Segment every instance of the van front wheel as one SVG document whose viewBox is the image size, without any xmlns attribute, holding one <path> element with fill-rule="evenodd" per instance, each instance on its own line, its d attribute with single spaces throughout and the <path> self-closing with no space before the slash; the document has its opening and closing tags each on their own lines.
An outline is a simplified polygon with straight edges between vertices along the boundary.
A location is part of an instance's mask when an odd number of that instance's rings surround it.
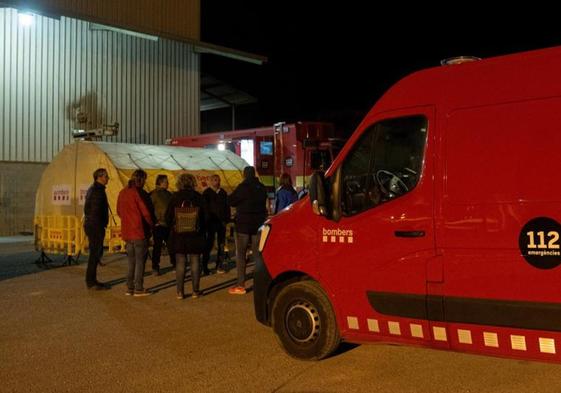
<svg viewBox="0 0 561 393">
<path fill-rule="evenodd" d="M 337 348 L 340 342 L 340 337 L 334 312 L 327 296 L 318 284 L 312 281 L 301 281 L 289 285 L 282 289 L 275 300 L 272 309 L 272 326 L 279 342 L 285 351 L 292 357 L 305 360 L 317 360 L 327 357 Z"/>
</svg>

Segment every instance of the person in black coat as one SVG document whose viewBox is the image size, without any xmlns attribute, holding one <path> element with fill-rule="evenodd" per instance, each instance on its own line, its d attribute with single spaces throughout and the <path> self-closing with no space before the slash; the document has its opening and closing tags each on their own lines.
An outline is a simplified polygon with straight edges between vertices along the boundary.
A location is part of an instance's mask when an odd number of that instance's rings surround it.
<svg viewBox="0 0 561 393">
<path fill-rule="evenodd" d="M 259 240 L 257 236 L 257 232 L 259 228 L 264 222 L 267 216 L 267 194 L 265 186 L 259 181 L 255 175 L 255 167 L 249 166 L 243 170 L 244 179 L 229 197 L 228 200 L 230 205 L 236 208 L 236 257 L 238 277 L 236 286 L 229 289 L 229 294 L 246 294 L 245 285 L 246 253 L 248 244 L 251 243 L 252 251 L 254 257 L 258 252 L 258 246 Z"/>
<path fill-rule="evenodd" d="M 215 174 L 210 177 L 210 186 L 204 190 L 203 194 L 208 210 L 207 240 L 205 252 L 203 254 L 203 261 L 202 266 L 203 270 L 203 274 L 209 274 L 208 264 L 215 239 L 217 239 L 217 252 L 216 267 L 217 273 L 225 273 L 223 264 L 224 260 L 224 251 L 226 230 L 226 226 L 230 219 L 230 208 L 227 199 L 227 194 L 220 186 L 220 176 Z"/>
<path fill-rule="evenodd" d="M 84 221 L 84 230 L 88 238 L 89 246 L 89 253 L 88 264 L 86 272 L 86 284 L 88 288 L 97 290 L 108 289 L 108 286 L 97 281 L 97 265 L 100 264 L 103 253 L 103 246 L 106 228 L 109 221 L 109 206 L 105 190 L 109 178 L 107 170 L 102 167 L 93 172 L 94 183 L 89 188 L 86 195 L 84 209 L 85 220 Z"/>
<path fill-rule="evenodd" d="M 184 288 L 185 268 L 188 259 L 190 263 L 191 275 L 193 289 L 192 298 L 196 298 L 200 296 L 199 286 L 200 278 L 200 254 L 204 252 L 206 244 L 205 238 L 207 215 L 205 203 L 201 194 L 195 190 L 196 184 L 196 180 L 194 176 L 190 174 L 181 174 L 177 181 L 177 192 L 173 194 L 166 213 L 166 222 L 171 231 L 170 237 L 174 246 L 174 250 L 176 254 L 176 277 L 177 299 L 184 299 Z M 193 229 L 186 232 L 177 224 L 178 208 L 196 208 L 197 212 L 196 224 Z"/>
</svg>

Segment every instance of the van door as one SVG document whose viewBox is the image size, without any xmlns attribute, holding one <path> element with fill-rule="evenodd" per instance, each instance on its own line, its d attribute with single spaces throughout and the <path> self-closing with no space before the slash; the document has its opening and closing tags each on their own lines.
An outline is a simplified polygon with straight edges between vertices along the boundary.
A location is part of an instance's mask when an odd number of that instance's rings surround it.
<svg viewBox="0 0 561 393">
<path fill-rule="evenodd" d="M 323 279 L 335 295 L 339 321 L 343 334 L 362 333 L 391 336 L 398 340 L 405 339 L 425 340 L 430 338 L 426 305 L 426 277 L 427 261 L 435 256 L 433 212 L 433 190 L 434 110 L 432 106 L 389 113 L 372 120 L 356 141 L 333 176 L 334 187 L 340 187 L 340 207 L 343 215 L 338 222 L 325 220 L 320 236 L 320 269 Z"/>
<path fill-rule="evenodd" d="M 442 253 L 444 262 L 444 297 L 445 309 L 441 319 L 450 324 L 450 329 L 463 333 L 465 338 L 455 343 L 458 350 L 550 357 L 560 350 L 555 341 L 561 340 L 561 210 L 559 158 L 559 147 L 561 143 L 561 97 L 548 98 L 460 109 L 448 114 L 444 139 L 445 164 L 442 191 L 442 202 L 438 208 L 438 246 Z"/>
</svg>

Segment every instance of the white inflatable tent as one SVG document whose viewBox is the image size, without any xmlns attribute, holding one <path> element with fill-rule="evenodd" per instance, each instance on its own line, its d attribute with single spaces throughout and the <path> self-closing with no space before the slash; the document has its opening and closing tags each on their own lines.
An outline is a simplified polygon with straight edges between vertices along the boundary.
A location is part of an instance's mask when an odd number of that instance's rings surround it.
<svg viewBox="0 0 561 393">
<path fill-rule="evenodd" d="M 127 183 L 133 171 L 140 168 L 148 173 L 145 189 L 150 192 L 155 186 L 155 180 L 158 174 L 167 174 L 170 184 L 170 190 L 175 191 L 176 177 L 182 173 L 191 173 L 196 177 L 198 191 L 203 191 L 207 186 L 209 177 L 214 174 L 220 175 L 222 187 L 229 193 L 243 180 L 243 168 L 248 165 L 242 158 L 229 151 L 220 151 L 212 149 L 97 142 L 79 141 L 68 145 L 58 154 L 44 171 L 36 194 L 35 221 L 36 248 L 47 253 L 65 253 L 70 256 L 76 255 L 85 248 L 85 240 L 82 228 L 83 207 L 86 193 L 93 181 L 92 174 L 98 168 L 105 168 L 108 172 L 110 179 L 106 189 L 111 211 L 110 226 L 106 237 L 110 250 L 112 244 L 121 244 L 120 233 L 120 220 L 116 213 L 116 205 L 118 194 Z"/>
</svg>

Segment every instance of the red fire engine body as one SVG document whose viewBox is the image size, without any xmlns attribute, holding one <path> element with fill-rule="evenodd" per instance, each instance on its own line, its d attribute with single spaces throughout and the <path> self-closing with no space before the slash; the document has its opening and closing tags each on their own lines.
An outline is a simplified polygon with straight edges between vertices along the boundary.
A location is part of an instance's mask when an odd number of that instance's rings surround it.
<svg viewBox="0 0 561 393">
<path fill-rule="evenodd" d="M 412 74 L 394 85 L 372 108 L 324 176 L 313 174 L 308 196 L 272 218 L 261 228 L 260 249 L 256 264 L 254 291 L 256 318 L 272 327 L 284 349 L 295 358 L 318 359 L 329 355 L 342 339 L 351 342 L 383 341 L 499 356 L 557 362 L 561 361 L 561 102 L 561 47 L 547 49 L 428 69 Z"/>
<path fill-rule="evenodd" d="M 336 138 L 334 126 L 330 123 L 310 122 L 300 122 L 290 124 L 280 123 L 267 127 L 204 134 L 196 136 L 177 137 L 170 140 L 168 144 L 180 146 L 229 149 L 243 158 L 251 165 L 255 166 L 261 180 L 272 194 L 278 185 L 278 179 L 282 173 L 288 173 L 291 177 L 294 186 L 299 190 L 305 186 L 307 176 L 311 175 L 314 169 L 327 168 L 331 163 L 342 145 L 341 140 Z"/>
</svg>

